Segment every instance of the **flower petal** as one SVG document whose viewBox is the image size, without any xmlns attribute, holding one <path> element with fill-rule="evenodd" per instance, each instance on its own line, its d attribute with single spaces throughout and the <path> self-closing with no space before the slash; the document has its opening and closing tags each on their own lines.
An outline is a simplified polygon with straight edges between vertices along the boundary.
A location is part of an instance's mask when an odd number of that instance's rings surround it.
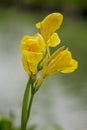
<svg viewBox="0 0 87 130">
<path fill-rule="evenodd" d="M 37 71 L 36 64 L 28 63 L 28 62 L 25 55 L 22 55 L 22 60 L 23 66 L 25 70 L 28 74 L 29 75 L 36 74 Z"/>
<path fill-rule="evenodd" d="M 37 23 L 36 26 L 38 28 L 40 28 L 41 32 L 42 35 L 46 42 L 52 34 L 54 32 L 58 29 L 59 29 L 59 28 L 61 24 L 63 19 L 63 15 L 59 13 L 53 13 L 51 14 L 46 17 L 45 18 L 42 22 Z"/>
<path fill-rule="evenodd" d="M 76 60 L 72 59 L 69 65 L 63 68 L 61 68 L 60 72 L 65 73 L 70 73 L 74 71 L 76 68 L 77 70 L 78 64 L 78 62 Z"/>
<path fill-rule="evenodd" d="M 63 47 L 59 49 L 50 57 L 52 58 L 49 58 L 48 63 L 45 64 L 45 66 L 43 66 L 43 75 L 44 79 L 45 77 L 53 74 L 59 72 L 66 73 L 70 73 L 74 71 L 76 68 L 77 70 L 78 64 L 78 62 L 76 60 L 72 59 L 72 57 L 71 53 L 68 49 L 62 50 L 65 48 Z"/>
<path fill-rule="evenodd" d="M 57 46 L 60 42 L 60 39 L 57 33 L 53 33 L 48 40 L 47 43 L 48 46 L 53 47 Z"/>
<path fill-rule="evenodd" d="M 41 25 L 40 27 L 41 23 L 39 21 L 36 25 L 36 28 L 40 29 Z"/>
<path fill-rule="evenodd" d="M 29 75 L 34 74 L 37 72 L 37 67 L 38 63 L 42 60 L 43 57 L 45 52 L 44 53 L 45 49 L 45 43 L 42 36 L 38 33 L 34 34 L 36 35 L 30 36 L 24 36 L 21 42 L 21 46 L 22 56 L 22 61 L 24 68 L 27 72 Z"/>
<path fill-rule="evenodd" d="M 35 52 L 44 51 L 45 45 L 44 41 L 42 37 L 39 33 L 34 34 L 36 35 L 30 36 L 25 36 L 22 38 L 21 45 L 21 51 L 27 50 L 30 51 Z"/>
<path fill-rule="evenodd" d="M 23 52 L 23 56 L 24 54 L 25 56 L 26 57 L 28 62 L 30 63 L 37 64 L 39 63 L 43 56 L 43 53 L 38 52 L 40 53 L 32 52 L 33 51 L 29 52 L 25 50 Z"/>
</svg>

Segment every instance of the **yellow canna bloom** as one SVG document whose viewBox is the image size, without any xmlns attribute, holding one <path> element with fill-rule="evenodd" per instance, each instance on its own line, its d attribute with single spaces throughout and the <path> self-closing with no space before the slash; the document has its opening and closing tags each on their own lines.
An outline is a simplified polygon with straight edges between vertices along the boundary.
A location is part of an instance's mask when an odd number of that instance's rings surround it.
<svg viewBox="0 0 87 130">
<path fill-rule="evenodd" d="M 64 47 L 62 47 L 56 51 L 51 57 L 50 55 L 50 58 L 47 56 L 44 62 L 43 67 L 42 77 L 45 78 L 47 76 L 54 74 L 58 72 L 66 73 L 70 73 L 74 71 L 78 66 L 78 62 L 76 60 L 72 59 L 72 57 L 71 52 L 67 49 L 64 50 Z"/>
<path fill-rule="evenodd" d="M 41 60 L 43 57 L 45 49 L 45 45 L 44 41 L 42 37 L 38 32 L 37 34 L 36 34 L 33 36 L 24 36 L 21 42 L 21 46 L 22 56 L 22 61 L 25 71 L 28 71 L 26 72 L 30 75 L 38 73 L 37 72 L 37 65 Z"/>
<path fill-rule="evenodd" d="M 53 47 L 59 44 L 60 42 L 59 36 L 56 36 L 58 35 L 54 32 L 58 29 L 59 29 L 59 28 L 61 24 L 63 19 L 63 15 L 59 13 L 54 13 L 50 14 L 46 17 L 43 19 L 44 20 L 36 24 L 36 27 L 40 29 L 41 30 L 41 34 L 43 37 L 45 41 L 48 46 L 52 46 Z M 50 44 L 49 42 L 50 40 Z"/>
</svg>

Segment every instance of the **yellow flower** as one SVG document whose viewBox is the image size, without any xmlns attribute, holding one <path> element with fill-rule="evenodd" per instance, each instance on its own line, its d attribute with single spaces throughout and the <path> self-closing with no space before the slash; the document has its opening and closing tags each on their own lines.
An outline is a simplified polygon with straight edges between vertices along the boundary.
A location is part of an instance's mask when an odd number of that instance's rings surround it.
<svg viewBox="0 0 87 130">
<path fill-rule="evenodd" d="M 37 34 L 36 34 L 33 36 L 24 36 L 21 42 L 21 46 L 22 56 L 22 61 L 25 71 L 28 71 L 26 72 L 30 75 L 38 73 L 37 72 L 37 65 L 41 60 L 43 57 L 44 53 L 45 45 L 44 41 L 42 37 L 38 32 Z"/>
<path fill-rule="evenodd" d="M 42 19 L 44 20 L 36 24 L 36 27 L 40 29 L 41 30 L 41 34 L 43 37 L 45 41 L 48 46 L 53 46 L 51 47 L 58 45 L 60 42 L 59 36 L 54 32 L 58 29 L 59 29 L 59 28 L 61 24 L 63 19 L 63 15 L 59 13 L 53 13 L 49 15 L 44 19 Z"/>
<path fill-rule="evenodd" d="M 56 32 L 60 27 L 62 23 L 63 19 L 63 15 L 59 13 L 53 13 L 51 14 L 50 14 L 46 17 L 40 22 L 36 24 L 36 27 L 40 29 L 41 33 L 36 33 L 35 35 L 31 36 L 24 36 L 21 42 L 22 60 L 23 65 L 25 70 L 30 76 L 35 74 L 39 71 L 42 70 L 42 77 L 40 78 L 44 79 L 47 76 L 52 75 L 58 72 L 66 73 L 70 73 L 74 71 L 78 66 L 78 62 L 72 58 L 71 52 L 67 49 L 64 49 L 64 47 L 59 48 L 58 50 L 51 55 L 50 56 L 50 51 L 49 47 L 53 47 L 57 46 L 60 42 L 60 39 L 57 33 Z"/>
<path fill-rule="evenodd" d="M 74 71 L 78 66 L 78 62 L 76 60 L 72 59 L 72 57 L 71 52 L 67 49 L 64 50 L 64 47 L 62 47 L 56 51 L 51 57 L 50 55 L 50 58 L 47 56 L 44 62 L 43 67 L 42 77 L 45 78 L 47 76 L 54 74 L 58 72 L 66 73 L 70 73 Z"/>
</svg>

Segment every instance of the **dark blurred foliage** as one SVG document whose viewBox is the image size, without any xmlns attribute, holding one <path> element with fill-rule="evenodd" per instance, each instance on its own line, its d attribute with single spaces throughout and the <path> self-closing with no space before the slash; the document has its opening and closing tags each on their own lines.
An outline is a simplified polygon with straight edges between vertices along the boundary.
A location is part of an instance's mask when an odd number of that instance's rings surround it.
<svg viewBox="0 0 87 130">
<path fill-rule="evenodd" d="M 0 120 L 0 130 L 21 130 L 19 128 L 15 128 L 13 124 L 13 119 L 9 117 L 10 118 L 5 117 L 1 117 Z"/>
<path fill-rule="evenodd" d="M 0 130 L 21 130 L 21 128 L 19 127 L 15 127 L 13 121 L 13 119 L 9 117 L 10 118 L 5 117 L 1 117 L 0 122 Z M 55 124 L 53 124 L 52 127 L 53 129 L 58 130 L 62 130 L 62 129 L 59 125 Z M 36 130 L 37 126 L 36 125 L 32 125 L 28 128 L 26 129 L 28 130 Z M 47 130 L 46 127 L 45 130 Z M 43 128 L 42 127 L 42 129 L 43 129 Z"/>
<path fill-rule="evenodd" d="M 15 127 L 13 121 L 13 119 L 9 117 L 10 118 L 5 117 L 1 117 L 0 122 L 0 130 L 21 130 L 19 127 Z M 33 125 L 31 126 L 26 130 L 35 130 L 36 126 L 37 125 Z"/>
<path fill-rule="evenodd" d="M 27 9 L 31 10 L 30 9 L 34 11 L 37 10 L 41 10 L 39 11 L 43 10 L 47 10 L 50 11 L 48 10 L 55 11 L 63 11 L 65 14 L 66 12 L 70 14 L 74 12 L 73 11 L 77 13 L 77 15 L 82 15 L 83 17 L 87 17 L 87 0 L 0 0 L 0 6 L 3 6 L 7 8 L 13 6 L 13 7 L 17 7 L 18 9 L 29 10 Z"/>
</svg>

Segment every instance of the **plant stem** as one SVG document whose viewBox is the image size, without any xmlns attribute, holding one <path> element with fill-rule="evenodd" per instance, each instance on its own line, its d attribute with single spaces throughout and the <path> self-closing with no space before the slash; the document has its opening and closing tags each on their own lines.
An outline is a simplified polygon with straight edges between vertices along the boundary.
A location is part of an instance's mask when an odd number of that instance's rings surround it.
<svg viewBox="0 0 87 130">
<path fill-rule="evenodd" d="M 23 103 L 22 104 L 21 130 L 26 130 L 27 124 L 30 116 L 31 106 L 32 106 L 33 99 L 35 92 L 33 87 L 32 77 L 30 77 L 30 79 L 28 80 L 27 86 L 26 86 L 25 92 L 24 92 Z M 31 89 L 30 88 L 31 88 Z M 31 91 L 30 91 L 31 90 Z M 30 94 L 30 95 L 29 94 Z M 29 99 L 30 98 L 30 99 Z"/>
<path fill-rule="evenodd" d="M 31 77 L 28 81 L 24 94 L 22 106 L 22 110 L 21 123 L 21 130 L 26 130 L 26 126 L 27 114 L 28 105 L 29 99 L 29 91 L 30 89 Z"/>
<path fill-rule="evenodd" d="M 33 94 L 31 89 L 31 98 L 30 98 L 29 106 L 28 106 L 28 112 L 27 112 L 27 122 L 28 122 L 30 116 L 31 106 L 32 106 L 33 98 L 34 98 L 34 93 Z M 31 88 L 32 89 L 32 88 Z"/>
</svg>

